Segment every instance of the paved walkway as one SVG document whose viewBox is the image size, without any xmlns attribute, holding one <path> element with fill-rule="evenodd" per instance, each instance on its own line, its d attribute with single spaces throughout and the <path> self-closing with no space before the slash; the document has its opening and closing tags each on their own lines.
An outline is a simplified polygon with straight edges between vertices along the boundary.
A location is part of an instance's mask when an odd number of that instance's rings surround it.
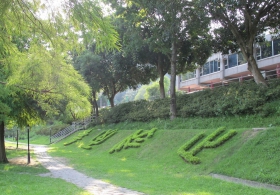
<svg viewBox="0 0 280 195">
<path fill-rule="evenodd" d="M 47 176 L 56 178 L 60 178 L 68 182 L 72 183 L 81 188 L 82 188 L 95 195 L 143 195 L 143 193 L 138 192 L 134 191 L 124 188 L 118 187 L 108 183 L 87 176 L 62 163 L 62 162 L 56 160 L 47 154 L 47 148 L 43 146 L 34 146 L 33 144 L 34 151 L 37 157 L 37 159 L 44 167 L 50 171 L 50 173 L 40 175 L 43 176 Z"/>
<path fill-rule="evenodd" d="M 226 181 L 236 183 L 241 184 L 252 187 L 257 188 L 263 188 L 275 191 L 280 191 L 280 186 L 273 185 L 264 183 L 257 182 L 243 179 L 231 177 L 223 175 L 217 174 L 210 174 L 212 177 Z"/>
</svg>

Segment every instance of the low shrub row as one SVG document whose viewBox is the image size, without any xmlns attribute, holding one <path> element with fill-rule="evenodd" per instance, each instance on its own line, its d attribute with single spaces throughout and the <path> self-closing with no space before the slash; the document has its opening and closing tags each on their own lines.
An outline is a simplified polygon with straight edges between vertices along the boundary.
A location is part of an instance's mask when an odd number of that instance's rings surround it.
<svg viewBox="0 0 280 195">
<path fill-rule="evenodd" d="M 205 148 L 215 148 L 221 145 L 238 133 L 234 130 L 232 130 L 222 135 L 225 131 L 225 127 L 221 127 L 216 130 L 211 134 L 208 136 L 203 140 L 202 139 L 205 135 L 206 134 L 201 133 L 197 135 L 178 149 L 177 154 L 183 158 L 186 162 L 189 162 L 193 164 L 198 164 L 201 162 L 200 158 L 195 156 L 196 155 Z M 201 139 L 202 141 L 196 146 L 194 145 L 199 142 Z M 193 149 L 190 148 L 194 147 L 193 148 Z"/>
<path fill-rule="evenodd" d="M 76 142 L 79 140 L 82 140 L 83 138 L 84 137 L 88 135 L 89 135 L 89 133 L 93 130 L 91 129 L 87 130 L 85 130 L 77 135 L 77 136 L 70 141 L 65 143 L 64 142 L 64 146 L 67 146 Z"/>
<path fill-rule="evenodd" d="M 213 89 L 207 89 L 196 93 L 180 95 L 177 96 L 177 115 L 182 118 L 197 117 L 215 117 L 251 115 L 259 115 L 263 117 L 271 115 L 280 115 L 280 79 L 268 80 L 268 87 L 261 86 L 252 81 L 248 81 L 241 83 L 230 83 L 228 86 L 220 87 Z M 100 112 L 100 116 L 96 123 L 117 123 L 127 121 L 139 121 L 144 122 L 154 120 L 159 118 L 161 119 L 165 119 L 169 118 L 170 98 L 160 99 L 152 101 L 140 100 L 121 104 L 109 109 L 102 109 Z"/>
<path fill-rule="evenodd" d="M 107 130 L 103 132 L 94 137 L 90 143 L 88 144 L 90 145 L 84 146 L 86 145 L 82 146 L 83 149 L 87 149 L 88 150 L 92 149 L 93 144 L 94 145 L 97 145 L 102 143 L 112 136 L 116 133 L 117 133 L 117 130 Z"/>
<path fill-rule="evenodd" d="M 150 129 L 152 130 L 145 131 L 141 130 L 137 130 L 137 131 L 120 142 L 114 146 L 113 147 L 109 152 L 110 153 L 112 153 L 120 151 L 123 149 L 134 148 L 140 147 L 142 142 L 143 142 L 147 139 L 152 137 L 157 129 L 155 128 Z"/>
<path fill-rule="evenodd" d="M 51 132 L 51 135 L 53 135 L 60 131 L 61 130 L 67 127 L 68 126 L 70 125 L 68 124 L 53 124 L 53 125 L 40 128 L 39 130 L 36 130 L 36 134 L 41 135 L 49 136 Z"/>
</svg>

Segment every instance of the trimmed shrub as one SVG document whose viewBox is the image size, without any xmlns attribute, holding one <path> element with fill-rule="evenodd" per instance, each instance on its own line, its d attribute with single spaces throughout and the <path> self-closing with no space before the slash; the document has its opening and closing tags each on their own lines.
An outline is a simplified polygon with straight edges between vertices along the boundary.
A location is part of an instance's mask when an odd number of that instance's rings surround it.
<svg viewBox="0 0 280 195">
<path fill-rule="evenodd" d="M 85 131 L 79 133 L 76 137 L 71 140 L 71 141 L 64 143 L 64 146 L 67 146 L 76 142 L 79 140 L 80 140 L 84 139 L 82 138 L 89 135 L 89 133 L 93 130 L 91 129 L 87 130 L 83 130 Z"/>
<path fill-rule="evenodd" d="M 112 147 L 114 148 L 110 149 L 109 153 L 112 153 L 120 151 L 124 148 L 125 149 L 132 148 L 136 148 L 140 147 L 142 142 L 143 142 L 147 139 L 152 137 L 157 129 L 156 128 L 152 128 L 152 129 L 147 131 L 139 130 L 138 130 L 134 133 L 123 140 L 119 143 Z"/>
<path fill-rule="evenodd" d="M 191 148 L 205 136 L 203 133 L 199 134 L 194 137 L 188 142 L 186 143 L 178 149 L 177 154 L 183 158 L 186 162 L 189 162 L 193 164 L 198 164 L 201 162 L 200 158 L 196 157 L 195 155 L 197 154 L 205 148 L 215 148 L 221 145 L 238 133 L 234 130 L 232 130 L 226 133 L 220 137 L 219 136 L 225 132 L 225 127 L 220 127 L 208 136 L 205 139 L 192 149 Z"/>
<path fill-rule="evenodd" d="M 220 117 L 233 116 L 256 115 L 267 116 L 273 114 L 280 114 L 280 79 L 268 80 L 268 87 L 261 86 L 252 81 L 245 81 L 242 83 L 231 83 L 227 86 L 213 89 L 207 89 L 196 93 L 179 95 L 177 97 L 177 115 L 182 118 L 197 117 Z M 109 109 L 102 109 L 100 112 L 100 116 L 97 123 L 116 123 L 128 121 L 134 121 L 145 122 L 157 119 L 168 119 L 170 111 L 170 101 L 169 97 L 164 99 L 157 99 L 153 101 L 140 100 L 121 104 Z"/>
</svg>

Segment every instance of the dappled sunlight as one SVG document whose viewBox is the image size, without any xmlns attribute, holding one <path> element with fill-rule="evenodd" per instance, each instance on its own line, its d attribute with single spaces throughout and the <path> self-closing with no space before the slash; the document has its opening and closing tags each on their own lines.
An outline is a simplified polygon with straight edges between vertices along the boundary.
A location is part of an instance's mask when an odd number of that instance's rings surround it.
<svg viewBox="0 0 280 195">
<path fill-rule="evenodd" d="M 132 172 L 130 171 L 132 170 L 127 170 L 123 169 L 122 171 L 121 169 L 121 172 L 128 173 Z"/>
<path fill-rule="evenodd" d="M 80 148 L 85 145 L 83 143 L 79 143 L 81 144 L 78 144 L 78 148 Z"/>
<path fill-rule="evenodd" d="M 130 177 L 135 177 L 135 174 L 133 173 L 128 173 L 127 176 Z"/>
<path fill-rule="evenodd" d="M 77 195 L 90 195 L 92 193 L 86 192 L 81 192 Z"/>
<path fill-rule="evenodd" d="M 107 179 L 102 179 L 102 181 L 107 183 L 111 183 L 111 180 Z"/>
<path fill-rule="evenodd" d="M 109 174 L 113 174 L 117 172 L 116 171 L 111 169 L 110 171 L 109 169 L 107 173 Z"/>
<path fill-rule="evenodd" d="M 125 161 L 127 161 L 126 157 L 122 157 L 124 158 L 119 159 L 124 162 Z"/>
<path fill-rule="evenodd" d="M 180 193 L 177 195 L 213 195 L 213 193 L 206 192 L 202 192 L 192 193 L 182 192 L 184 193 Z M 176 193 L 175 192 L 175 194 L 176 194 Z"/>
<path fill-rule="evenodd" d="M 9 165 L 5 165 L 3 168 L 4 171 L 8 171 L 14 168 L 16 166 Z"/>
</svg>

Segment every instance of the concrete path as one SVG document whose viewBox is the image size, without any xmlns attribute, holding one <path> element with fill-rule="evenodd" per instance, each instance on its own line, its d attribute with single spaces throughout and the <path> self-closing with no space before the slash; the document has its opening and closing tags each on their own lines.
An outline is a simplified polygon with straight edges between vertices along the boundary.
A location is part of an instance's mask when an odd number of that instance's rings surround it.
<svg viewBox="0 0 280 195">
<path fill-rule="evenodd" d="M 236 183 L 241 184 L 252 187 L 257 188 L 263 188 L 275 191 L 280 191 L 280 186 L 273 185 L 264 183 L 257 182 L 243 179 L 231 177 L 223 175 L 217 174 L 210 174 L 212 177 L 226 181 Z"/>
<path fill-rule="evenodd" d="M 40 175 L 43 176 L 47 176 L 56 178 L 60 178 L 68 182 L 72 183 L 81 188 L 82 188 L 95 195 L 143 195 L 143 193 L 138 192 L 134 191 L 124 188 L 118 187 L 108 183 L 87 176 L 79 172 L 57 160 L 53 159 L 52 157 L 47 154 L 47 148 L 43 146 L 37 146 L 33 145 L 32 148 L 33 148 L 38 160 L 44 167 L 50 171 L 50 173 Z"/>
</svg>

